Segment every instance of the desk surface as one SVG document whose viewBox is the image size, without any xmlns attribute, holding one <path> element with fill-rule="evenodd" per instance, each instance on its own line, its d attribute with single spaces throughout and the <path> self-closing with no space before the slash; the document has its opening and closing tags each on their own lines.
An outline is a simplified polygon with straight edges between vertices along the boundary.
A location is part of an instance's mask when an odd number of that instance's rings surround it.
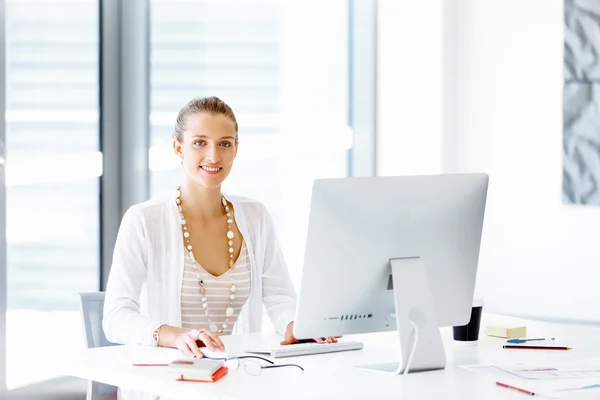
<svg viewBox="0 0 600 400">
<path fill-rule="evenodd" d="M 482 332 L 486 324 L 509 321 L 527 325 L 529 337 L 546 337 L 553 336 L 570 345 L 574 350 L 566 351 L 505 350 L 501 347 L 505 340 L 481 335 L 477 344 L 453 342 L 451 329 L 441 329 L 447 356 L 447 368 L 443 370 L 410 374 L 406 376 L 394 376 L 358 369 L 355 365 L 393 361 L 399 347 L 396 332 L 346 336 L 345 340 L 362 340 L 365 345 L 363 350 L 291 358 L 277 359 L 277 363 L 292 362 L 302 365 L 306 371 L 300 376 L 286 372 L 287 368 L 264 370 L 260 377 L 248 375 L 243 370 L 233 371 L 216 383 L 200 383 L 178 382 L 161 367 L 133 367 L 131 363 L 163 363 L 182 357 L 178 350 L 135 346 L 121 346 L 84 350 L 64 362 L 66 374 L 166 397 L 184 400 L 196 400 L 201 393 L 204 399 L 264 399 L 345 398 L 446 399 L 523 399 L 525 394 L 495 386 L 493 377 L 462 370 L 458 365 L 475 364 L 559 363 L 600 356 L 600 327 L 581 325 L 561 325 L 522 320 L 485 314 L 482 323 Z M 272 333 L 222 337 L 230 355 L 242 355 L 242 349 L 279 343 L 280 337 Z"/>
</svg>

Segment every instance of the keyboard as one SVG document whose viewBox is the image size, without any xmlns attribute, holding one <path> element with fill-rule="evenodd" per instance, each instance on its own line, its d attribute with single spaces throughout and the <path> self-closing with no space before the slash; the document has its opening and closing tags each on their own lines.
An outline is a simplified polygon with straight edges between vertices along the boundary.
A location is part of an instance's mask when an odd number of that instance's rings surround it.
<svg viewBox="0 0 600 400">
<path fill-rule="evenodd" d="M 355 350 L 359 350 L 363 348 L 363 343 L 356 341 L 339 341 L 336 343 L 325 343 L 321 344 L 317 343 L 299 343 L 290 345 L 280 346 L 266 350 L 255 350 L 249 349 L 244 351 L 248 353 L 270 354 L 271 357 L 276 358 L 294 357 L 308 355 L 320 354 Z"/>
</svg>

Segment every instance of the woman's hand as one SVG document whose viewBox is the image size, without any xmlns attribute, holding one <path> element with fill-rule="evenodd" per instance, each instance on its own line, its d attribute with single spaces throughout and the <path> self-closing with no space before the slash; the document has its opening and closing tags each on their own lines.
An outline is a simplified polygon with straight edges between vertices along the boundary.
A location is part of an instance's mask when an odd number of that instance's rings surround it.
<svg viewBox="0 0 600 400">
<path fill-rule="evenodd" d="M 199 330 L 190 330 L 179 334 L 175 339 L 175 346 L 186 355 L 192 357 L 202 358 L 203 355 L 199 348 L 199 344 L 204 344 L 210 351 L 214 351 L 215 349 L 224 350 L 224 344 L 216 333 L 213 333 L 204 329 Z"/>
<path fill-rule="evenodd" d="M 284 339 L 280 344 L 283 345 L 293 344 L 299 341 L 293 336 L 293 329 L 294 323 L 293 321 L 288 324 L 285 332 Z M 335 336 L 337 337 L 317 338 L 312 339 L 319 343 L 336 343 L 338 338 L 342 336 Z"/>
</svg>

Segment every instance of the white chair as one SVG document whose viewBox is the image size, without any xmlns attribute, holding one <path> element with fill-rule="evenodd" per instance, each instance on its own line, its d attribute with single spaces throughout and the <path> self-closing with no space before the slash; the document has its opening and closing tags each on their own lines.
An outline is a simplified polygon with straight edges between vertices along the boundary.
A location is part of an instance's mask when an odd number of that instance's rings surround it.
<svg viewBox="0 0 600 400">
<path fill-rule="evenodd" d="M 116 345 L 106 340 L 102 325 L 105 292 L 88 292 L 86 293 L 80 293 L 82 310 L 82 316 L 84 325 L 85 339 L 87 348 L 93 348 Z M 97 382 L 90 381 L 88 384 L 87 396 L 86 400 L 117 400 L 117 387 Z"/>
</svg>

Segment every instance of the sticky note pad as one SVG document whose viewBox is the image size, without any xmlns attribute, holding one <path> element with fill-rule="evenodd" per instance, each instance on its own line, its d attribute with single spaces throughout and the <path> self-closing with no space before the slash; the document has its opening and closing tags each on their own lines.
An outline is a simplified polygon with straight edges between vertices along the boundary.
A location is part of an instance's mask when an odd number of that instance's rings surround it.
<svg viewBox="0 0 600 400">
<path fill-rule="evenodd" d="M 489 336 L 504 338 L 519 338 L 526 337 L 526 326 L 514 325 L 493 325 L 485 327 L 485 334 Z"/>
</svg>

